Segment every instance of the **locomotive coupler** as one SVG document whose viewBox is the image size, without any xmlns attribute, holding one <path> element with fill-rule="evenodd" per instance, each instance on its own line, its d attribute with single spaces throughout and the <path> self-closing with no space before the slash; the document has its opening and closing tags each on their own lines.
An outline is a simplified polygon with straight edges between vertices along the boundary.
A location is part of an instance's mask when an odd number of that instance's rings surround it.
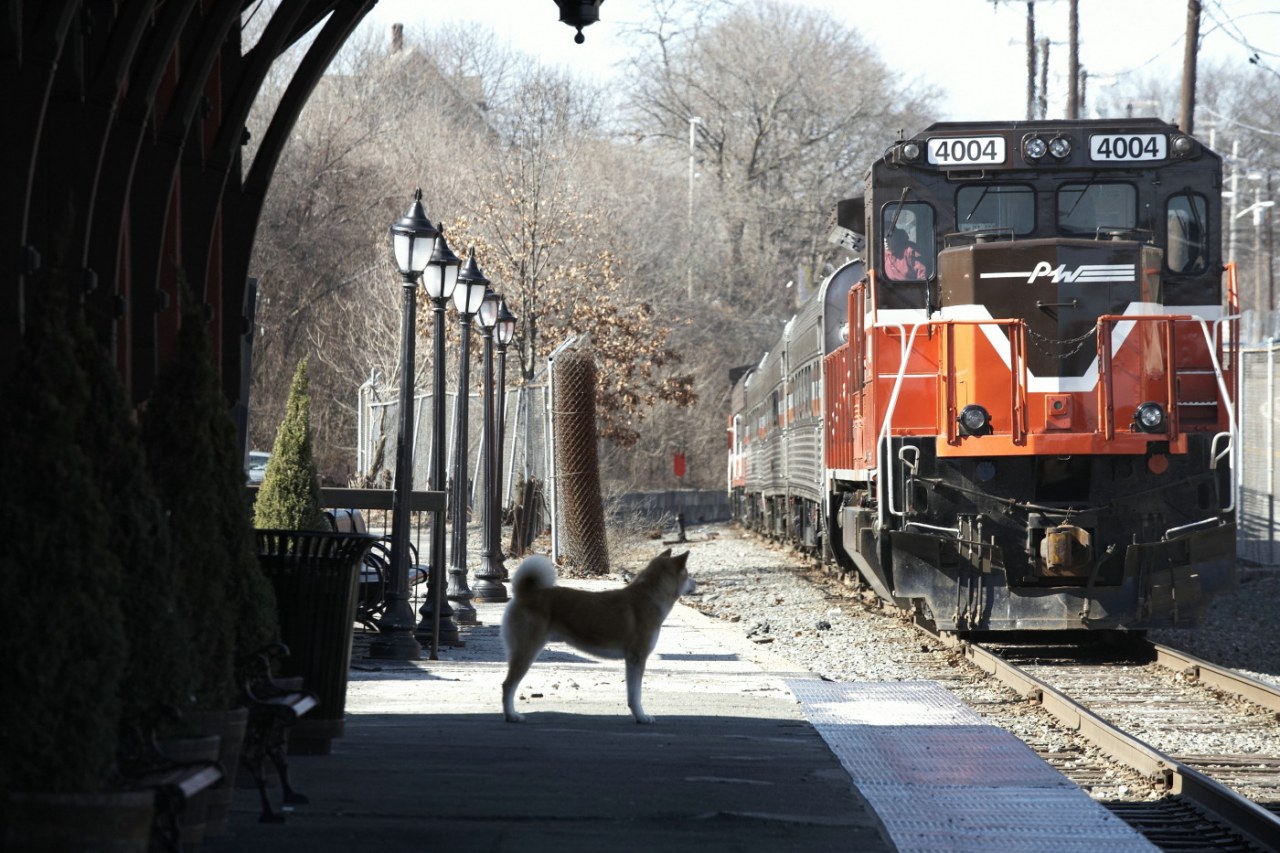
<svg viewBox="0 0 1280 853">
<path fill-rule="evenodd" d="M 1081 523 L 1071 523 L 1061 518 L 1051 518 L 1039 513 L 1032 513 L 1028 520 L 1027 533 L 1027 556 L 1033 562 L 1038 576 L 1044 578 L 1074 577 L 1083 579 L 1088 577 L 1094 563 L 1092 517 L 1076 517 L 1072 519 Z"/>
<path fill-rule="evenodd" d="M 1039 548 L 1041 567 L 1044 574 L 1053 575 L 1075 574 L 1090 565 L 1092 555 L 1091 538 L 1088 531 L 1075 525 L 1059 525 L 1045 530 Z"/>
</svg>

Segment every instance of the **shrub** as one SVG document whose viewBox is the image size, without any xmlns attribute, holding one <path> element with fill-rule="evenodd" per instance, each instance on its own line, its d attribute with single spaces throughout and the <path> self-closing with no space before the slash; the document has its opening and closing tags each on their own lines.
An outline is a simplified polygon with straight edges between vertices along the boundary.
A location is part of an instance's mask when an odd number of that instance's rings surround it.
<svg viewBox="0 0 1280 853">
<path fill-rule="evenodd" d="M 297 366 L 290 389 L 286 413 L 278 429 L 273 448 L 255 504 L 254 526 L 262 529 L 325 530 L 329 528 L 323 509 L 310 425 L 310 402 L 307 373 L 307 362 L 304 358 Z"/>
<path fill-rule="evenodd" d="M 123 566 L 125 590 L 121 603 L 129 653 L 121 682 L 122 724 L 134 724 L 161 704 L 182 708 L 190 701 L 196 662 L 188 626 L 179 616 L 178 576 L 172 570 L 168 521 L 149 473 L 140 433 L 118 371 L 85 326 L 77 334 L 77 359 L 88 375 L 93 421 L 85 420 L 76 440 L 88 453 L 103 500 L 110 549 Z"/>
<path fill-rule="evenodd" d="M 0 793 L 19 791 L 73 792 L 98 791 L 105 783 L 115 754 L 120 713 L 120 681 L 128 651 L 121 611 L 121 565 L 110 547 L 108 514 L 95 482 L 93 465 L 79 439 L 101 425 L 91 402 L 86 374 L 76 362 L 77 347 L 70 329 L 80 316 L 61 288 L 63 276 L 55 274 L 30 290 L 29 325 L 2 383 L 5 411 L 0 427 L 0 514 L 12 538 L 0 552 L 0 682 L 6 687 L 0 722 Z"/>
<path fill-rule="evenodd" d="M 195 699 L 198 708 L 213 710 L 233 708 L 239 699 L 234 667 L 237 656 L 260 647 L 278 636 L 273 592 L 257 561 L 237 434 L 215 370 L 208 332 L 198 306 L 185 310 L 173 358 L 162 367 L 143 419 L 143 437 L 150 469 L 169 519 L 172 544 L 172 569 L 180 585 L 179 611 L 199 648 L 202 664 L 195 677 Z"/>
</svg>

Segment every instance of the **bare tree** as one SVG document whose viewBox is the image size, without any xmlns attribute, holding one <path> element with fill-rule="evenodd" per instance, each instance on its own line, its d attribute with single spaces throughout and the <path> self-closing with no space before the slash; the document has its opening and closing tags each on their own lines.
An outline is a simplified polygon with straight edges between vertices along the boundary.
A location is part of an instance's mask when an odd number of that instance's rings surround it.
<svg viewBox="0 0 1280 853">
<path fill-rule="evenodd" d="M 726 5 L 706 0 L 677 15 L 675 3 L 655 0 L 653 25 L 638 33 L 652 48 L 634 59 L 634 85 L 627 100 L 634 137 L 665 143 L 672 152 L 683 152 L 692 127 L 696 161 L 714 189 L 704 195 L 695 221 L 712 214 L 716 224 L 697 233 L 704 245 L 722 241 L 728 255 L 713 261 L 724 270 L 717 295 L 747 306 L 776 305 L 779 288 L 800 267 L 811 272 L 817 267 L 820 246 L 813 240 L 836 200 L 856 194 L 863 169 L 897 128 L 914 126 L 932 105 L 937 93 L 926 87 L 900 85 L 861 37 L 826 13 L 775 0 Z"/>
<path fill-rule="evenodd" d="M 530 76 L 511 100 L 512 109 L 496 121 L 504 142 L 492 149 L 491 169 L 502 179 L 479 198 L 474 215 L 459 220 L 459 227 L 484 260 L 485 273 L 506 296 L 520 320 L 515 343 L 523 378 L 529 381 L 548 352 L 571 335 L 589 333 L 602 368 L 597 390 L 602 436 L 622 446 L 633 445 L 639 436 L 637 426 L 647 409 L 659 400 L 678 405 L 692 404 L 691 379 L 676 372 L 681 357 L 667 345 L 668 327 L 649 302 L 634 297 L 643 287 L 632 277 L 638 265 L 627 259 L 642 229 L 625 218 L 630 203 L 612 192 L 608 182 L 598 181 L 601 164 L 622 164 L 627 153 L 600 139 L 594 129 L 599 123 L 598 94 L 560 73 L 542 69 Z"/>
</svg>

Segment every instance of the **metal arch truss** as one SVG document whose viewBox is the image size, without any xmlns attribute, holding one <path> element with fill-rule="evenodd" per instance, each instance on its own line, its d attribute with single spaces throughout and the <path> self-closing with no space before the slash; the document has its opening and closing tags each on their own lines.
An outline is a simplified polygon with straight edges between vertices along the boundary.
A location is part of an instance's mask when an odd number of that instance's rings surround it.
<svg viewBox="0 0 1280 853">
<path fill-rule="evenodd" d="M 0 357 L 11 356 L 28 311 L 37 310 L 42 278 L 53 265 L 82 275 L 87 315 L 100 339 L 112 348 L 135 402 L 151 393 L 161 353 L 179 324 L 182 281 L 212 312 L 213 334 L 228 402 L 244 399 L 240 369 L 248 354 L 242 338 L 251 331 L 249 260 L 263 202 L 279 157 L 302 108 L 332 59 L 377 0 L 280 0 L 260 39 L 246 53 L 242 48 L 241 17 L 257 0 L 14 0 L 0 23 L 0 91 L 7 130 L 0 138 L 8 192 L 0 211 L 0 281 L 7 282 L 0 311 Z M 324 20 L 274 113 L 246 175 L 241 160 L 249 111 L 275 59 Z"/>
</svg>

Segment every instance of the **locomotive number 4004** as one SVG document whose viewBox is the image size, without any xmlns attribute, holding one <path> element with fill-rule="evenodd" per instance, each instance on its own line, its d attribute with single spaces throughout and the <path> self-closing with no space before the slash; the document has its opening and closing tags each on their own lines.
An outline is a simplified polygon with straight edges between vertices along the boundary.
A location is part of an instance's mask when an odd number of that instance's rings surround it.
<svg viewBox="0 0 1280 853">
<path fill-rule="evenodd" d="M 1130 135 L 1090 135 L 1090 156 L 1093 161 L 1145 161 L 1166 159 L 1167 153 L 1167 137 L 1162 134 L 1134 134 Z"/>
<path fill-rule="evenodd" d="M 989 164 L 1000 164 L 1005 162 L 1005 138 L 997 136 L 969 137 L 931 138 L 927 140 L 928 162 L 933 165 L 950 166 Z"/>
</svg>

